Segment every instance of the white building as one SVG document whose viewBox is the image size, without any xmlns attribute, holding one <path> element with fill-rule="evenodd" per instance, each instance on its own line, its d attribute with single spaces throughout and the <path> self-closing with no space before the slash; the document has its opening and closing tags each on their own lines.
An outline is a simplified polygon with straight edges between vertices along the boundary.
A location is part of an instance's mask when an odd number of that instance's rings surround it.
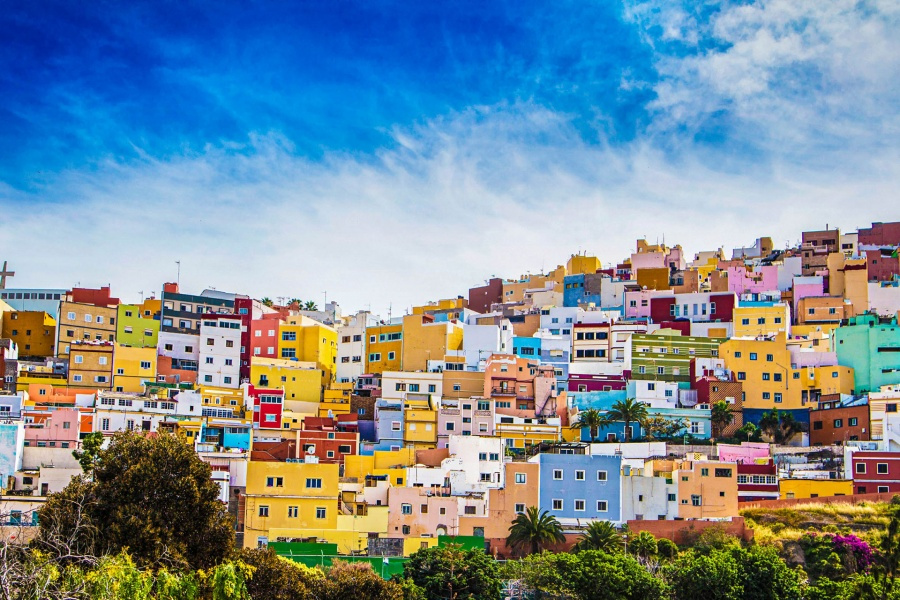
<svg viewBox="0 0 900 600">
<path fill-rule="evenodd" d="M 343 323 L 337 326 L 338 343 L 337 352 L 336 381 L 340 383 L 355 383 L 358 377 L 363 374 L 365 366 L 366 328 L 378 324 L 379 318 L 366 311 L 360 311 L 355 315 L 345 318 Z"/>
<path fill-rule="evenodd" d="M 132 394 L 116 392 L 98 391 L 95 405 L 94 430 L 110 436 L 117 431 L 127 430 L 146 431 L 157 431 L 161 423 L 177 417 L 200 417 L 202 413 L 202 401 L 199 393 L 181 392 L 173 398 L 159 399 Z"/>
<path fill-rule="evenodd" d="M 397 403 L 404 401 L 408 393 L 436 395 L 438 397 L 442 396 L 443 391 L 442 387 L 443 379 L 442 373 L 424 372 L 384 372 L 382 376 L 382 400 Z"/>
<path fill-rule="evenodd" d="M 463 324 L 463 354 L 467 371 L 483 371 L 487 360 L 493 354 L 504 354 L 512 352 L 512 346 L 513 328 L 508 320 L 503 319 L 500 325 L 492 324 Z"/>
<path fill-rule="evenodd" d="M 172 358 L 172 369 L 192 371 L 198 371 L 199 351 L 200 339 L 198 335 L 183 333 L 160 331 L 157 346 L 159 356 Z"/>
<path fill-rule="evenodd" d="M 204 315 L 200 325 L 200 339 L 198 374 L 198 383 L 205 385 L 238 389 L 241 383 L 239 373 L 242 325 L 239 316 L 225 315 Z"/>
</svg>

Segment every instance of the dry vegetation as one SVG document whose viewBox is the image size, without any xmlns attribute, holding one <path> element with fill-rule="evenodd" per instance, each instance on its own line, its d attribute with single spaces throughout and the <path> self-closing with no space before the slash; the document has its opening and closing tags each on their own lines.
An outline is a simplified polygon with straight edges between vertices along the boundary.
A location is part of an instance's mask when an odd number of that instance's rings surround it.
<svg viewBox="0 0 900 600">
<path fill-rule="evenodd" d="M 754 528 L 756 542 L 762 544 L 782 545 L 784 541 L 795 541 L 806 531 L 841 533 L 852 533 L 870 542 L 877 542 L 881 534 L 886 528 L 889 520 L 887 503 L 862 502 L 857 504 L 845 503 L 816 503 L 798 504 L 789 508 L 770 509 L 766 508 L 752 508 L 741 511 L 741 515 L 745 517 L 749 526 Z"/>
</svg>

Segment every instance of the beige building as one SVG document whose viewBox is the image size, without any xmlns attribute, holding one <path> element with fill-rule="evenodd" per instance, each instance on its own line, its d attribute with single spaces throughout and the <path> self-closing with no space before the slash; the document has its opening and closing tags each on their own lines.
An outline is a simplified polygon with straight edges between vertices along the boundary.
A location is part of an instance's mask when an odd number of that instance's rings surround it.
<svg viewBox="0 0 900 600">
<path fill-rule="evenodd" d="M 113 385 L 114 343 L 106 341 L 76 341 L 71 343 L 71 348 L 68 356 L 69 360 L 68 385 L 72 387 L 101 390 L 111 390 Z"/>
</svg>

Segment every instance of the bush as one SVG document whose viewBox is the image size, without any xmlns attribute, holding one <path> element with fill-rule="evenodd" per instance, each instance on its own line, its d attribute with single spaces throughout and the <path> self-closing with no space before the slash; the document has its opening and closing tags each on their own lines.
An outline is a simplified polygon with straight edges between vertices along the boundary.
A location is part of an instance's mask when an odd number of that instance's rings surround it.
<svg viewBox="0 0 900 600">
<path fill-rule="evenodd" d="M 679 552 L 678 547 L 673 541 L 666 538 L 660 538 L 656 540 L 657 549 L 657 553 L 660 557 L 668 559 L 675 558 Z"/>
</svg>

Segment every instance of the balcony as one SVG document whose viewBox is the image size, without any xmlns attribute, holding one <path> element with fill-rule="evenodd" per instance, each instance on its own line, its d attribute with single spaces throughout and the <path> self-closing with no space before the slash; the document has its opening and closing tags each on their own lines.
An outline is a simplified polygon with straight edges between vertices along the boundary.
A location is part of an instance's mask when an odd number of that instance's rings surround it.
<svg viewBox="0 0 900 600">
<path fill-rule="evenodd" d="M 491 391 L 491 396 L 517 396 L 515 389 L 511 388 L 503 387 L 493 387 Z"/>
</svg>

